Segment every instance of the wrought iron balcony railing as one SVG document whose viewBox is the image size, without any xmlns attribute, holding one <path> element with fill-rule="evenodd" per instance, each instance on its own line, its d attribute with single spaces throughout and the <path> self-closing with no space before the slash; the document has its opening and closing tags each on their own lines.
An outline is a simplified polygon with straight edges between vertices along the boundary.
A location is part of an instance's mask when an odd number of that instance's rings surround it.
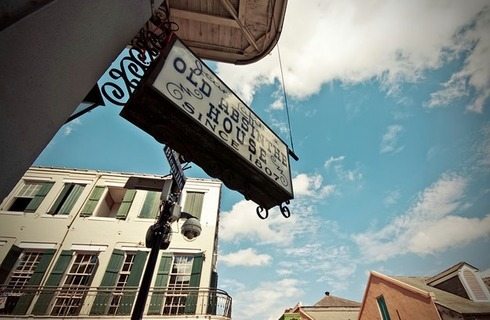
<svg viewBox="0 0 490 320">
<path fill-rule="evenodd" d="M 0 313 L 1 317 L 19 316 L 23 315 L 30 316 L 71 317 L 86 318 L 111 315 L 122 317 L 130 315 L 134 304 L 138 289 L 137 287 L 106 287 L 66 286 L 50 287 L 24 286 L 20 288 L 0 286 Z M 232 298 L 223 290 L 212 288 L 157 288 L 151 288 L 145 309 L 145 318 L 164 316 L 174 317 L 196 315 L 216 316 L 216 319 L 231 319 Z"/>
</svg>

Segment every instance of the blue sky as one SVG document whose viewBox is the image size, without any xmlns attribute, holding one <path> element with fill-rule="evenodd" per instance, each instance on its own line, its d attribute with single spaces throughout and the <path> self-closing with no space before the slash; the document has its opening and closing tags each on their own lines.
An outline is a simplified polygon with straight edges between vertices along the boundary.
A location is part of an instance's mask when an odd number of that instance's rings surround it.
<svg viewBox="0 0 490 320">
<path fill-rule="evenodd" d="M 413 1 L 405 4 L 398 1 L 374 2 L 289 1 L 282 37 L 279 42 L 289 103 L 295 151 L 300 161 L 290 160 L 296 198 L 290 206 L 293 216 L 286 220 L 274 209 L 269 220 L 262 221 L 255 214 L 255 204 L 245 201 L 239 193 L 223 188 L 219 266 L 220 286 L 233 296 L 234 319 L 277 319 L 285 308 L 294 306 L 299 301 L 306 305 L 315 303 L 328 290 L 334 295 L 361 301 L 369 270 L 374 270 L 391 275 L 432 275 L 460 261 L 465 261 L 490 273 L 490 54 L 490 1 Z M 165 174 L 169 171 L 160 145 L 149 136 L 119 116 L 120 107 L 109 106 L 99 108 L 64 126 L 35 162 L 39 165 Z M 211 63 L 221 78 L 245 100 L 285 141 L 289 141 L 277 55 L 277 50 L 253 65 L 241 66 Z M 194 165 L 186 175 L 204 177 L 204 172 Z"/>
</svg>

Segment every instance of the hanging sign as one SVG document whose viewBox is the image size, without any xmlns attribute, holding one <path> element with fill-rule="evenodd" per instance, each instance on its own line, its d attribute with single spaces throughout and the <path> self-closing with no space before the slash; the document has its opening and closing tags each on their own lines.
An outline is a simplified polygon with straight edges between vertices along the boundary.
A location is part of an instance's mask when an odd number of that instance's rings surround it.
<svg viewBox="0 0 490 320">
<path fill-rule="evenodd" d="M 191 161 L 202 167 L 209 175 L 220 179 L 230 188 L 238 191 L 267 209 L 293 198 L 287 145 L 215 74 L 175 36 L 142 86 L 122 111 L 121 115 L 152 135 L 159 141 L 165 143 Z"/>
</svg>

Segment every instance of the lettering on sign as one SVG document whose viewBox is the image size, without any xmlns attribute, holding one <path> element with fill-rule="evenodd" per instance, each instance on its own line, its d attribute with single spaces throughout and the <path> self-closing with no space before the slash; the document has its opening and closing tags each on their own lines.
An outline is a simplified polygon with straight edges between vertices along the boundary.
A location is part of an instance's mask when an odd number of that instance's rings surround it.
<svg viewBox="0 0 490 320">
<path fill-rule="evenodd" d="M 292 196 L 292 188 L 287 145 L 247 106 L 198 58 L 182 44 L 181 40 L 176 40 L 166 59 L 163 67 L 153 82 L 153 87 L 223 143 L 271 180 Z"/>
</svg>

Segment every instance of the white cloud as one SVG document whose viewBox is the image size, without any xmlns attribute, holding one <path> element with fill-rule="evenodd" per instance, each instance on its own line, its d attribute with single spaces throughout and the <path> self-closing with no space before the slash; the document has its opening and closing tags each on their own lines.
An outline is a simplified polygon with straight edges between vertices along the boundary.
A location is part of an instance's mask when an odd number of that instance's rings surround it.
<svg viewBox="0 0 490 320">
<path fill-rule="evenodd" d="M 380 153 L 397 153 L 401 151 L 405 147 L 401 146 L 398 146 L 398 139 L 400 134 L 403 130 L 403 127 L 400 125 L 390 125 L 387 129 L 386 133 L 383 135 L 380 147 Z"/>
<path fill-rule="evenodd" d="M 285 268 L 292 269 L 296 272 L 305 273 L 305 272 L 314 274 L 317 282 L 321 282 L 332 291 L 338 291 L 346 289 L 349 285 L 350 278 L 355 272 L 357 268 L 357 263 L 353 257 L 348 246 L 342 245 L 328 245 L 324 243 L 318 243 L 317 241 L 304 244 L 299 247 L 292 247 L 284 249 L 284 256 L 288 257 L 279 264 Z M 287 258 L 291 259 L 288 262 Z"/>
<path fill-rule="evenodd" d="M 388 225 L 378 230 L 372 230 L 358 234 L 353 237 L 365 258 L 369 260 L 384 260 L 397 255 L 409 253 L 424 255 L 443 251 L 454 246 L 462 246 L 476 239 L 490 236 L 490 214 L 481 219 L 477 218 L 468 218 L 456 215 L 456 211 L 464 209 L 464 192 L 467 185 L 467 180 L 460 176 L 452 174 L 443 174 L 440 179 L 421 193 L 416 201 L 406 213 L 391 220 Z"/>
<path fill-rule="evenodd" d="M 305 203 L 296 199 L 289 206 L 292 213 L 290 219 L 285 219 L 276 207 L 269 210 L 269 217 L 265 220 L 261 220 L 256 213 L 257 204 L 251 201 L 242 200 L 234 204 L 231 210 L 227 212 L 222 212 L 220 224 L 220 240 L 236 242 L 242 240 L 248 239 L 254 241 L 259 244 L 272 244 L 280 246 L 286 246 L 291 244 L 295 239 L 303 234 L 309 234 L 319 227 L 309 218 L 312 212 L 311 204 Z"/>
<path fill-rule="evenodd" d="M 66 136 L 70 135 L 75 129 L 75 127 L 81 125 L 81 122 L 79 118 L 76 118 L 65 125 L 63 126 L 62 131 L 63 135 Z"/>
<path fill-rule="evenodd" d="M 249 267 L 254 266 L 263 266 L 269 264 L 272 260 L 272 256 L 265 254 L 258 254 L 255 249 L 251 248 L 246 248 L 248 249 L 243 249 L 238 251 L 227 254 L 220 254 L 219 261 L 226 265 L 231 266 L 245 266 Z"/>
<path fill-rule="evenodd" d="M 237 291 L 230 290 L 229 292 L 233 297 L 233 319 L 239 320 L 258 319 L 277 320 L 288 306 L 293 306 L 304 293 L 301 288 L 302 284 L 299 280 L 292 278 L 287 278 L 276 281 L 262 281 L 258 287 L 245 289 Z"/>
<path fill-rule="evenodd" d="M 220 239 L 224 241 L 239 241 L 243 239 L 249 239 L 264 244 L 274 244 L 280 246 L 286 246 L 291 244 L 296 238 L 306 234 L 311 234 L 320 227 L 320 224 L 311 217 L 316 204 L 330 196 L 335 192 L 335 185 L 324 184 L 322 175 L 316 174 L 310 175 L 303 173 L 293 178 L 292 182 L 295 195 L 295 198 L 288 207 L 291 212 L 290 218 L 285 219 L 277 207 L 275 207 L 269 210 L 269 216 L 266 220 L 261 220 L 256 213 L 257 204 L 251 201 L 242 200 L 234 204 L 230 211 L 222 213 L 220 224 Z"/>
<path fill-rule="evenodd" d="M 306 98 L 318 92 L 323 84 L 336 80 L 346 83 L 356 83 L 374 78 L 380 80 L 383 86 L 390 91 L 396 90 L 399 84 L 405 81 L 416 81 L 422 78 L 425 70 L 439 68 L 449 59 L 455 57 L 457 52 L 468 49 L 467 42 L 455 37 L 462 27 L 470 23 L 489 2 L 484 0 L 465 2 L 457 0 L 381 1 L 296 1 L 289 2 L 280 41 L 281 54 L 288 95 L 301 99 Z M 250 103 L 257 88 L 264 84 L 271 84 L 281 80 L 277 52 L 275 49 L 271 54 L 258 62 L 248 66 L 238 66 L 220 63 L 216 66 L 218 73 L 246 102 Z M 474 31 L 466 31 L 465 37 L 478 40 L 464 69 L 468 76 L 469 85 L 475 88 L 488 88 L 488 78 L 489 70 L 488 55 L 484 53 L 488 43 L 489 32 L 484 33 L 487 15 L 481 15 Z"/>
<path fill-rule="evenodd" d="M 490 214 L 481 219 L 477 218 L 468 218 L 457 216 L 447 216 L 429 225 L 424 229 L 414 233 L 409 242 L 409 250 L 422 254 L 428 254 L 457 245 L 462 246 L 482 237 L 490 237 Z"/>
<path fill-rule="evenodd" d="M 478 143 L 476 147 L 476 154 L 478 158 L 478 160 L 477 160 L 479 164 L 485 166 L 490 167 L 490 123 L 487 123 L 481 130 L 482 137 L 481 142 Z"/>
<path fill-rule="evenodd" d="M 334 163 L 342 162 L 345 158 L 345 156 L 341 156 L 335 157 L 331 156 L 328 160 L 326 160 L 324 165 L 327 169 L 331 167 Z"/>
<path fill-rule="evenodd" d="M 490 95 L 490 15 L 490 7 L 487 6 L 485 10 L 479 14 L 475 24 L 465 29 L 456 38 L 461 44 L 461 48 L 469 51 L 470 53 L 466 59 L 461 70 L 452 75 L 448 81 L 442 84 L 442 89 L 432 94 L 427 106 L 431 108 L 436 107 L 444 106 L 452 102 L 457 99 L 468 95 L 472 87 L 477 94 L 466 109 L 473 112 L 482 113 L 484 104 Z"/>
<path fill-rule="evenodd" d="M 341 156 L 335 157 L 331 156 L 328 160 L 325 161 L 324 166 L 327 170 L 333 169 L 338 179 L 342 181 L 347 181 L 351 182 L 361 180 L 363 176 L 359 168 L 353 169 L 345 169 L 343 163 L 345 159 L 345 156 Z"/>
<path fill-rule="evenodd" d="M 290 269 L 276 269 L 276 273 L 280 276 L 289 276 L 293 274 L 294 272 Z"/>
<path fill-rule="evenodd" d="M 395 190 L 387 193 L 387 194 L 383 200 L 384 205 L 387 206 L 391 206 L 397 203 L 401 195 L 399 190 Z"/>
<path fill-rule="evenodd" d="M 293 186 L 295 195 L 299 197 L 304 196 L 322 199 L 327 197 L 332 194 L 335 190 L 335 185 L 327 185 L 323 184 L 323 177 L 318 174 L 309 176 L 309 175 L 302 173 L 293 178 Z"/>
<path fill-rule="evenodd" d="M 271 104 L 270 109 L 275 110 L 283 110 L 285 106 L 283 98 L 278 98 Z"/>
</svg>

